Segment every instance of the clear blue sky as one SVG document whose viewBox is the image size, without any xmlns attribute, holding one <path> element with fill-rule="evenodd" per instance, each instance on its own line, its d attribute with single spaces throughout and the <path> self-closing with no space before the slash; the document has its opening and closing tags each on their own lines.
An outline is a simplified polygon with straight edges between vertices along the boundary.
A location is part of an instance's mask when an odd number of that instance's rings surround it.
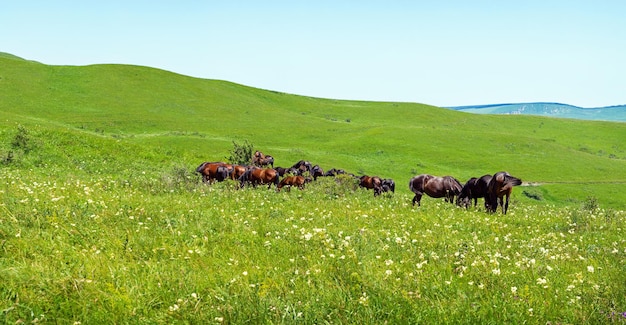
<svg viewBox="0 0 626 325">
<path fill-rule="evenodd" d="M 133 64 L 154 67 L 200 78 L 225 80 L 266 89 L 309 96 L 340 99 L 416 102 L 445 106 L 541 101 L 560 102 L 585 107 L 626 104 L 626 1 L 533 1 L 200 1 L 68 0 L 56 1 L 7 0 L 0 5 L 0 51 L 52 65 L 84 65 L 104 63 Z"/>
</svg>

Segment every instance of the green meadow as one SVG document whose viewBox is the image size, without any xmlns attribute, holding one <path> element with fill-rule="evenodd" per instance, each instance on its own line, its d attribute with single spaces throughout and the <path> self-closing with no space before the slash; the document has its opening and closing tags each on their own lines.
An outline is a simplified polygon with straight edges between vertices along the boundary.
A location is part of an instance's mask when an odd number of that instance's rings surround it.
<svg viewBox="0 0 626 325">
<path fill-rule="evenodd" d="M 215 80 L 198 79 L 148 67 L 120 65 L 52 66 L 0 53 L 0 319 L 4 323 L 441 323 L 626 323 L 626 239 L 623 235 L 626 218 L 626 124 L 523 116 L 474 115 L 416 103 L 347 101 L 298 96 Z M 356 186 L 351 178 L 321 178 L 301 190 L 277 191 L 265 187 L 238 189 L 234 182 L 203 185 L 194 170 L 203 161 L 225 161 L 235 144 L 246 142 L 275 158 L 275 165 L 287 167 L 304 158 L 325 169 L 340 168 L 358 175 L 375 175 L 396 180 L 396 192 L 378 197 Z M 462 181 L 504 169 L 526 183 L 514 189 L 508 214 L 488 214 L 480 207 L 465 210 L 425 196 L 420 207 L 412 207 L 408 179 L 418 174 L 451 175 Z"/>
</svg>

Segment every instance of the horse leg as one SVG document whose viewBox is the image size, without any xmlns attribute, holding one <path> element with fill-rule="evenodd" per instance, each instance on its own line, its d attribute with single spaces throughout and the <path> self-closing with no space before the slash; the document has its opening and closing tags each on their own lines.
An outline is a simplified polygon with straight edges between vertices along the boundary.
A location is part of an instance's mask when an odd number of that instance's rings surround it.
<svg viewBox="0 0 626 325">
<path fill-rule="evenodd" d="M 422 195 L 423 194 L 418 194 L 416 193 L 412 201 L 413 206 L 415 206 L 415 204 L 416 202 L 418 206 L 422 205 L 420 203 Z"/>
<path fill-rule="evenodd" d="M 508 209 L 509 203 L 509 198 L 510 196 L 507 192 L 506 198 L 506 202 L 504 207 L 503 214 L 507 215 L 506 214 Z"/>
</svg>

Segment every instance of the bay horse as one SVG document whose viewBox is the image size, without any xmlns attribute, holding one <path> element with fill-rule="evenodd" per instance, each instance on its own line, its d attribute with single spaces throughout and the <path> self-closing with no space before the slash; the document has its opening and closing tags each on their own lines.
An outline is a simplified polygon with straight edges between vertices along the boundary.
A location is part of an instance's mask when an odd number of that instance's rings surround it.
<svg viewBox="0 0 626 325">
<path fill-rule="evenodd" d="M 215 180 L 220 182 L 224 180 L 228 177 L 232 165 L 222 162 L 205 162 L 196 168 L 196 172 L 202 175 L 203 182 L 208 183 L 213 183 Z"/>
<path fill-rule="evenodd" d="M 240 178 L 246 171 L 247 170 L 247 166 L 239 165 L 233 165 L 230 171 L 229 175 L 232 180 L 236 180 Z"/>
<path fill-rule="evenodd" d="M 311 181 L 311 179 L 307 177 L 306 179 L 305 177 L 298 175 L 294 176 L 289 176 L 285 177 L 281 180 L 277 186 L 277 191 L 280 191 L 282 187 L 287 186 L 288 186 L 288 191 L 290 191 L 291 187 L 296 186 L 301 190 L 303 190 L 305 186 L 305 184 Z"/>
<path fill-rule="evenodd" d="M 258 166 L 261 167 L 271 166 L 273 169 L 274 159 L 271 155 L 266 155 L 262 153 L 263 152 L 256 150 L 252 157 L 252 165 Z"/>
<path fill-rule="evenodd" d="M 462 186 L 458 180 L 451 176 L 438 177 L 436 176 L 426 174 L 422 174 L 412 178 L 409 183 L 409 188 L 415 195 L 412 201 L 413 207 L 416 203 L 420 206 L 420 201 L 424 193 L 433 198 L 440 198 L 444 197 L 446 202 L 453 203 L 456 196 L 460 193 Z"/>
<path fill-rule="evenodd" d="M 376 176 L 370 176 L 364 175 L 359 178 L 359 186 L 363 187 L 369 190 L 369 189 L 373 189 L 374 193 L 374 196 L 377 196 L 381 194 L 383 190 L 382 184 L 382 180 L 380 177 Z"/>
<path fill-rule="evenodd" d="M 279 183 L 279 176 L 277 172 L 273 169 L 269 168 L 249 167 L 243 175 L 239 179 L 242 189 L 246 183 L 252 184 L 254 188 L 255 187 L 260 184 L 269 184 L 267 189 L 271 188 L 272 183 L 277 186 Z"/>
<path fill-rule="evenodd" d="M 521 179 L 510 175 L 507 171 L 501 171 L 493 175 L 488 185 L 488 199 L 486 203 L 487 211 L 491 213 L 495 213 L 499 204 L 502 209 L 503 214 L 506 214 L 509 204 L 510 195 L 514 186 L 522 185 Z M 504 203 L 504 198 L 506 195 L 506 200 Z"/>
<path fill-rule="evenodd" d="M 488 194 L 488 186 L 491 179 L 493 175 L 484 175 L 479 178 L 473 177 L 469 179 L 463 187 L 457 199 L 457 205 L 467 208 L 471 207 L 471 200 L 474 199 L 474 207 L 478 206 L 477 205 L 478 198 L 485 198 L 485 207 L 487 206 Z"/>
</svg>

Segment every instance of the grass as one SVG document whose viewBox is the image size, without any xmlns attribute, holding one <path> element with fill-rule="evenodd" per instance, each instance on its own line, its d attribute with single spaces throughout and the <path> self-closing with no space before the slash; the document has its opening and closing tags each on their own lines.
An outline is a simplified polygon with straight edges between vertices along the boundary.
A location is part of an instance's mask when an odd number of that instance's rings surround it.
<svg viewBox="0 0 626 325">
<path fill-rule="evenodd" d="M 2 170 L 4 215 L 2 226 L 2 285 L 0 289 L 2 315 L 7 322 L 40 320 L 93 323 L 145 322 L 288 323 L 364 323 L 389 321 L 394 323 L 555 322 L 568 323 L 618 321 L 626 307 L 623 273 L 626 253 L 626 242 L 621 235 L 625 212 L 588 207 L 562 208 L 514 204 L 507 216 L 486 214 L 478 210 L 465 211 L 429 198 L 419 210 L 410 206 L 410 196 L 398 195 L 373 199 L 371 192 L 340 187 L 330 178 L 311 184 L 305 191 L 277 192 L 260 189 L 236 190 L 236 185 L 227 182 L 208 187 L 188 179 L 178 170 L 157 178 L 141 173 L 127 180 L 104 175 L 93 179 L 42 177 L 43 172 Z"/>
<path fill-rule="evenodd" d="M 92 323 L 515 323 L 624 323 L 626 309 L 624 220 L 624 124 L 510 116 L 475 116 L 419 104 L 340 101 L 302 97 L 250 88 L 225 82 L 195 79 L 144 67 L 113 66 L 57 67 L 0 55 L 0 278 L 0 320 L 5 323 L 29 322 Z M 320 179 L 301 191 L 269 191 L 264 188 L 238 190 L 230 181 L 209 186 L 200 183 L 193 170 L 203 161 L 225 159 L 234 142 L 246 139 L 276 158 L 277 165 L 286 166 L 305 158 L 327 169 L 333 167 L 396 179 L 397 193 L 373 199 L 372 193 L 354 187 L 350 180 Z M 420 208 L 411 207 L 411 195 L 405 183 L 416 173 L 451 174 L 462 180 L 503 169 L 538 185 L 515 188 L 508 215 L 490 215 L 479 209 L 462 210 L 426 196 Z"/>
</svg>

